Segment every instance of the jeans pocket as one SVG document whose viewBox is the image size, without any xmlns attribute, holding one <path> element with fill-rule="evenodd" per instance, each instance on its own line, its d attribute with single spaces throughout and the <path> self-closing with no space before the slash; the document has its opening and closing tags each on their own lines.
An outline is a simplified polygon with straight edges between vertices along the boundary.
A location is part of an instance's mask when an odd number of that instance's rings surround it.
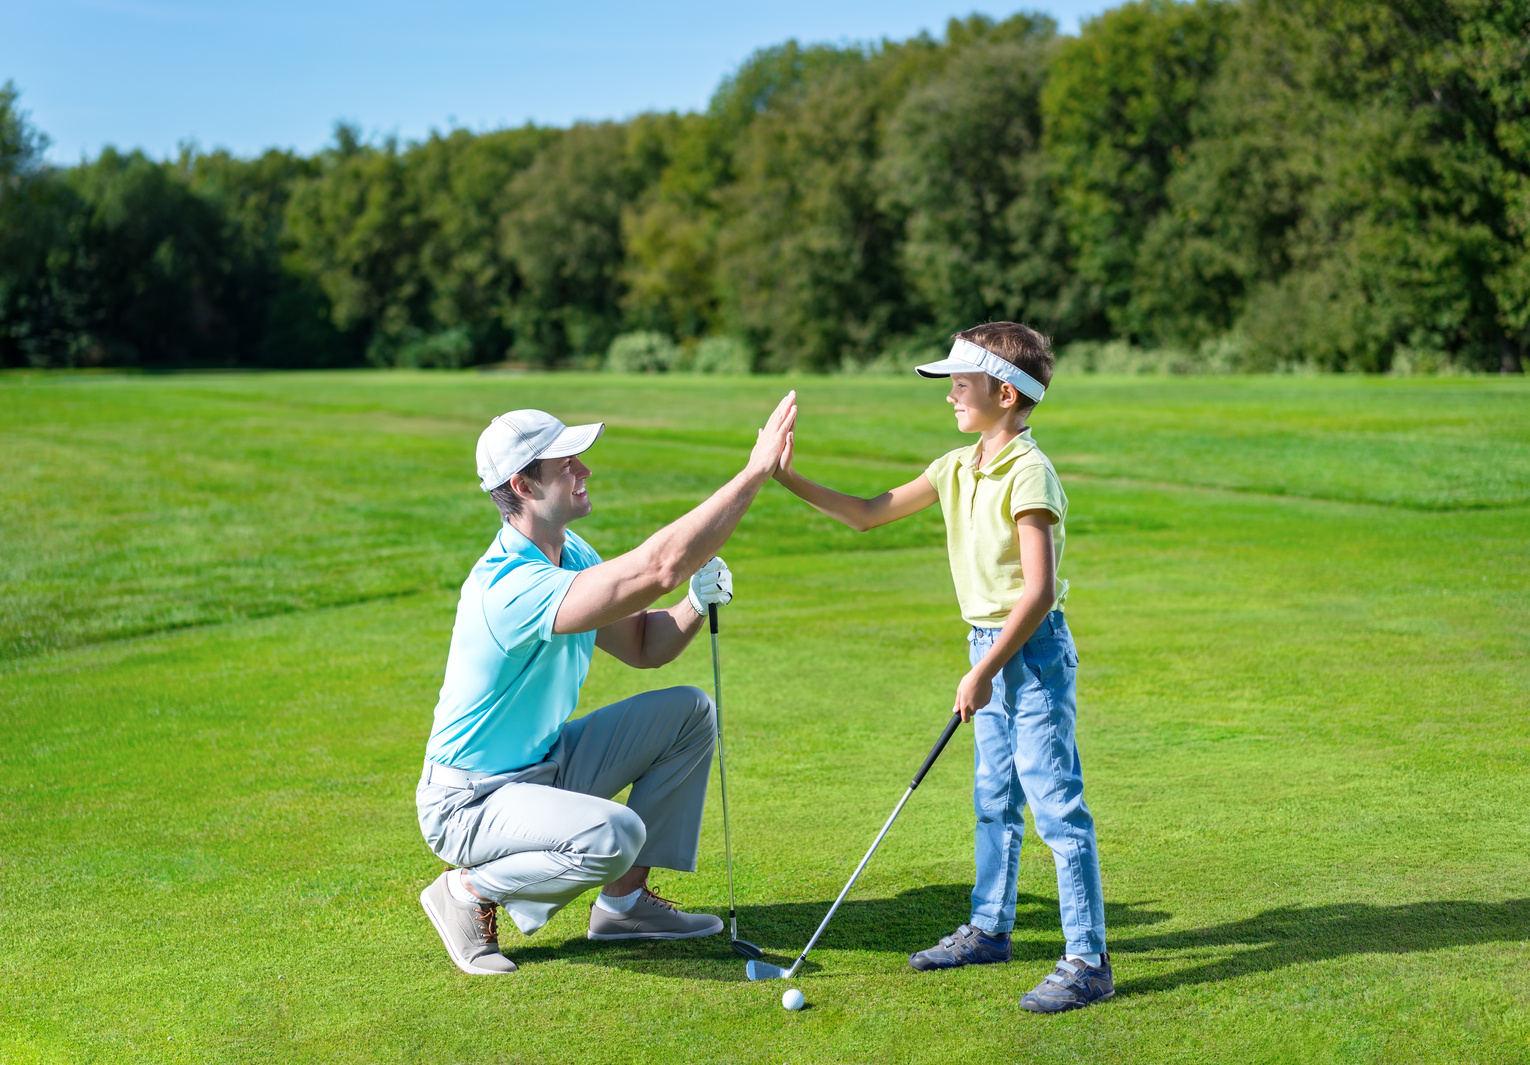
<svg viewBox="0 0 1530 1065">
<path fill-rule="evenodd" d="M 1025 664 L 1037 681 L 1044 687 L 1049 689 L 1057 687 L 1064 679 L 1064 670 L 1076 668 L 1078 661 L 1071 642 L 1052 637 L 1041 639 L 1032 639 L 1023 649 Z"/>
</svg>

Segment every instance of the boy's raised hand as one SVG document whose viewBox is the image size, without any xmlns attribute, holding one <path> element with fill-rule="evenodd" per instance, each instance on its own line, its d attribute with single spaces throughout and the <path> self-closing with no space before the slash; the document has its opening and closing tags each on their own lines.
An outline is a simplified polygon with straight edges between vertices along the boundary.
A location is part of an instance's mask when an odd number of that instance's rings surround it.
<svg viewBox="0 0 1530 1065">
<path fill-rule="evenodd" d="M 777 468 L 773 476 L 776 480 L 785 484 L 795 475 L 792 466 L 792 462 L 794 451 L 794 430 L 787 433 L 786 439 Z"/>
</svg>

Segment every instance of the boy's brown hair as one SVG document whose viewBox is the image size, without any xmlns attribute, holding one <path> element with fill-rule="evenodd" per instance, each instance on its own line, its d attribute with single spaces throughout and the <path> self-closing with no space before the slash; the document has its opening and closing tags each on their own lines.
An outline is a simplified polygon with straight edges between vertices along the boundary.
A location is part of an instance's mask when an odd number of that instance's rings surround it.
<svg viewBox="0 0 1530 1065">
<path fill-rule="evenodd" d="M 956 333 L 953 338 L 967 340 L 1022 370 L 1045 386 L 1049 386 L 1055 366 L 1055 359 L 1050 338 L 1030 327 L 1021 323 L 1004 321 L 987 323 Z M 1020 406 L 1034 407 L 1034 401 L 1021 394 Z M 999 383 L 990 376 L 990 389 Z"/>
</svg>

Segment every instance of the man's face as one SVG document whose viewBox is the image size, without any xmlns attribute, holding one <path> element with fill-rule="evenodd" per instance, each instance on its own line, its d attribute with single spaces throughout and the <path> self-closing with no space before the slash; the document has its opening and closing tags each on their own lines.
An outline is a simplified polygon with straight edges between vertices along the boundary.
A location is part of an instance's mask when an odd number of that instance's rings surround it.
<svg viewBox="0 0 1530 1065">
<path fill-rule="evenodd" d="M 998 424 L 1008 409 L 1002 405 L 1003 390 L 990 390 L 987 374 L 959 373 L 951 375 L 951 389 L 946 400 L 953 405 L 959 431 L 966 433 L 982 433 Z"/>
<path fill-rule="evenodd" d="M 564 458 L 543 460 L 541 471 L 541 479 L 530 484 L 535 497 L 528 502 L 541 519 L 557 524 L 566 524 L 590 514 L 592 509 L 586 486 L 591 471 L 576 455 Z"/>
</svg>

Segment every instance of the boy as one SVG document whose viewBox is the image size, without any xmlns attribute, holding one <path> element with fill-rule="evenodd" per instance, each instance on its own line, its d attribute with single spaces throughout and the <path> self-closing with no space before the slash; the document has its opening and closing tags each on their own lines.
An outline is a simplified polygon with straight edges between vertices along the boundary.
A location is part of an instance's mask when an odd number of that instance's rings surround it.
<svg viewBox="0 0 1530 1065">
<path fill-rule="evenodd" d="M 976 876 L 970 920 L 934 946 L 909 956 L 916 971 L 1010 961 L 1024 807 L 1029 802 L 1038 834 L 1054 853 L 1066 950 L 1055 971 L 1022 998 L 1022 1008 L 1043 1014 L 1080 1008 L 1114 995 L 1112 971 L 1105 948 L 1103 901 L 1093 820 L 1086 805 L 1075 738 L 1077 655 L 1063 613 L 1068 585 L 1055 576 L 1064 548 L 1067 502 L 1054 468 L 1033 442 L 1026 419 L 1043 396 L 1055 363 L 1048 339 L 1026 325 L 999 321 L 957 333 L 949 359 L 916 367 L 920 376 L 952 378 L 949 396 L 960 432 L 979 434 L 979 440 L 936 459 L 917 479 L 871 499 L 843 495 L 799 476 L 791 466 L 794 439 L 790 435 L 775 478 L 811 506 L 861 532 L 942 503 L 953 578 L 963 618 L 970 626 L 970 670 L 958 685 L 953 710 L 975 729 Z"/>
</svg>

